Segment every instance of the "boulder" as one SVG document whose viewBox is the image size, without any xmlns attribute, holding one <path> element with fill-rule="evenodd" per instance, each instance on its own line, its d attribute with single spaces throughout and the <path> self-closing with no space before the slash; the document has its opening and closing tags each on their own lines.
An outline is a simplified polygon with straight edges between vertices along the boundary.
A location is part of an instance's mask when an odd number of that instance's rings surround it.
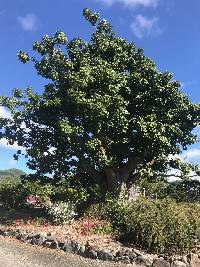
<svg viewBox="0 0 200 267">
<path fill-rule="evenodd" d="M 152 267 L 170 267 L 170 263 L 165 260 L 162 258 L 156 258 L 153 263 Z"/>
<path fill-rule="evenodd" d="M 103 250 L 99 250 L 97 254 L 98 254 L 98 259 L 105 261 L 112 261 L 114 260 L 114 256 L 112 252 L 110 250 L 106 249 L 101 249 Z"/>
<path fill-rule="evenodd" d="M 87 250 L 85 251 L 85 255 L 87 258 L 96 259 L 97 259 L 98 253 L 97 255 L 97 251 L 90 249 L 92 250 Z"/>
<path fill-rule="evenodd" d="M 181 261 L 176 260 L 171 263 L 171 267 L 187 267 L 187 263 L 186 265 L 185 263 Z"/>
<path fill-rule="evenodd" d="M 72 242 L 68 241 L 64 243 L 63 250 L 66 252 L 73 252 L 73 248 L 71 243 Z"/>
<path fill-rule="evenodd" d="M 80 246 L 78 253 L 79 255 L 84 256 L 85 256 L 86 247 L 83 245 L 84 246 Z"/>
<path fill-rule="evenodd" d="M 52 242 L 56 241 L 56 237 L 52 236 L 47 236 L 46 239 L 47 241 Z"/>
<path fill-rule="evenodd" d="M 148 258 L 146 258 L 142 255 L 137 256 L 135 259 L 134 257 L 133 263 L 140 266 L 151 266 L 151 263 Z"/>
<path fill-rule="evenodd" d="M 54 249 L 58 249 L 59 247 L 58 241 L 53 241 L 51 244 L 50 248 Z"/>
</svg>

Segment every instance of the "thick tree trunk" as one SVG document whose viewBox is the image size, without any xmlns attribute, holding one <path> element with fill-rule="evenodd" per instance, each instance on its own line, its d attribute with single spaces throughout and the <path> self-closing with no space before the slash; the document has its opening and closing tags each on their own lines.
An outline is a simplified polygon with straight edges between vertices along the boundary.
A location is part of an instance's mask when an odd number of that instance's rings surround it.
<svg viewBox="0 0 200 267">
<path fill-rule="evenodd" d="M 127 197 L 127 199 L 134 199 L 137 193 L 137 188 L 135 185 L 136 181 L 137 181 L 142 178 L 141 177 L 140 173 L 138 170 L 138 166 L 142 161 L 142 157 L 137 157 L 133 158 L 128 160 L 128 161 L 123 167 L 119 168 L 111 166 L 107 167 L 105 167 L 102 173 L 97 175 L 96 178 L 97 178 L 97 182 L 100 186 L 102 190 L 103 193 L 109 192 L 110 193 L 117 198 L 119 198 L 123 196 Z M 151 165 L 155 162 L 153 161 L 149 162 Z"/>
<path fill-rule="evenodd" d="M 123 197 L 127 199 L 127 201 L 130 201 L 136 198 L 138 193 L 138 189 L 136 185 L 136 181 L 141 178 L 140 174 L 138 173 L 134 175 L 132 175 L 128 169 L 119 170 L 116 170 L 111 168 L 107 168 L 105 171 L 105 175 L 104 182 L 106 186 L 106 191 L 112 194 L 114 197 L 118 198 Z"/>
<path fill-rule="evenodd" d="M 111 193 L 112 194 L 116 197 L 118 198 L 126 194 L 126 183 L 129 177 L 129 173 L 124 171 L 124 172 L 119 171 L 121 170 L 115 170 L 114 168 L 108 167 L 104 169 L 105 175 L 106 180 L 105 178 L 107 192 Z"/>
</svg>

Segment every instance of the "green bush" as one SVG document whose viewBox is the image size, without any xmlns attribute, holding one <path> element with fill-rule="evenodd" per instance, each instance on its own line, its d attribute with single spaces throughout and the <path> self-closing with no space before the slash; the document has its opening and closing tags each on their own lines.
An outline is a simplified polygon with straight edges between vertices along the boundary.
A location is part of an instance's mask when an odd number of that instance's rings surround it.
<svg viewBox="0 0 200 267">
<path fill-rule="evenodd" d="M 63 185 L 59 185 L 55 186 L 55 190 L 54 193 L 52 197 L 54 201 L 70 201 L 77 204 L 81 202 L 82 202 L 86 201 L 87 197 L 87 193 L 86 192 L 83 188 L 79 188 L 79 190 L 75 188 L 67 186 L 68 185 L 61 184 Z"/>
<path fill-rule="evenodd" d="M 38 180 L 39 181 L 23 181 L 21 184 L 22 189 L 26 195 L 26 196 L 30 194 L 34 195 L 43 196 L 50 196 L 54 194 L 55 189 L 53 185 L 49 183 L 42 183 L 42 182 Z"/>
<path fill-rule="evenodd" d="M 8 208 L 16 208 L 23 207 L 25 204 L 25 197 L 27 196 L 22 187 L 21 184 L 18 183 L 11 179 L 5 179 L 7 180 L 3 180 L 0 184 L 0 202 L 3 207 Z"/>
<path fill-rule="evenodd" d="M 182 180 L 180 181 L 176 181 L 167 183 L 162 189 L 158 191 L 158 197 L 163 198 L 167 197 L 165 196 L 170 196 L 170 197 L 175 199 L 179 202 L 187 202 L 200 203 L 200 181 L 196 180 Z"/>
<path fill-rule="evenodd" d="M 26 198 L 29 194 L 41 196 L 46 197 L 50 196 L 55 193 L 53 192 L 55 191 L 52 185 L 50 184 L 44 184 L 38 181 L 33 182 L 31 181 L 23 181 L 20 183 L 17 182 L 12 179 L 6 179 L 0 182 L 0 202 L 4 208 L 12 208 L 16 209 L 21 208 L 28 207 L 26 202 Z"/>
<path fill-rule="evenodd" d="M 137 200 L 129 204 L 122 200 L 118 200 L 110 198 L 106 198 L 106 201 L 102 204 L 93 205 L 87 210 L 86 215 L 89 216 L 98 217 L 109 220 L 112 225 L 113 233 L 116 236 L 122 241 L 130 242 L 138 246 L 153 252 L 181 252 L 186 251 L 195 246 L 197 240 L 200 240 L 200 206 L 196 204 L 182 203 L 178 203 L 174 200 L 169 198 L 158 200 L 149 199 L 141 197 Z"/>
<path fill-rule="evenodd" d="M 97 234 L 112 234 L 113 232 L 112 224 L 108 222 L 105 222 L 102 224 L 94 226 L 93 230 L 92 228 L 92 233 Z"/>
<path fill-rule="evenodd" d="M 115 233 L 117 231 L 121 232 L 125 231 L 126 227 L 125 220 L 128 205 L 123 199 L 119 200 L 116 199 L 111 196 L 107 195 L 104 201 L 97 204 L 93 204 L 88 207 L 85 212 L 85 216 L 88 216 L 94 218 L 103 219 L 107 220 L 112 224 L 112 228 L 113 228 Z"/>
<path fill-rule="evenodd" d="M 142 198 L 132 203 L 127 209 L 124 219 L 124 222 L 126 226 L 125 236 L 129 238 L 129 241 L 146 249 L 159 252 L 172 252 L 177 251 L 182 252 L 189 249 L 195 245 L 195 241 L 200 239 L 199 231 L 200 227 L 200 210 L 199 206 L 190 204 L 177 204 L 174 200 L 168 199 L 158 200 L 158 201 Z"/>
</svg>

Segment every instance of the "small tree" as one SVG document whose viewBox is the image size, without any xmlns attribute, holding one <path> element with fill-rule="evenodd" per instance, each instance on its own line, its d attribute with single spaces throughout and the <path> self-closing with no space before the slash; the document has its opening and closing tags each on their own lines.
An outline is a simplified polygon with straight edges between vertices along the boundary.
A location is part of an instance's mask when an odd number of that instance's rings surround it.
<svg viewBox="0 0 200 267">
<path fill-rule="evenodd" d="M 1 104 L 10 110 L 12 114 L 12 119 L 1 119 L 1 127 L 6 129 L 1 133 L 1 137 L 6 137 L 10 145 L 17 141 L 19 145 L 24 146 L 28 157 L 28 167 L 37 171 L 38 175 L 53 173 L 55 178 L 62 178 L 66 173 L 71 172 L 95 178 L 98 184 L 107 191 L 111 192 L 118 196 L 122 191 L 144 175 L 163 174 L 170 168 L 181 168 L 186 176 L 191 168 L 195 169 L 194 165 L 183 164 L 177 159 L 170 159 L 169 155 L 178 154 L 196 141 L 196 136 L 191 132 L 199 123 L 200 106 L 191 102 L 187 95 L 180 91 L 180 82 L 174 81 L 171 73 L 158 71 L 153 61 L 143 55 L 143 51 L 116 34 L 109 23 L 98 15 L 84 8 L 83 15 L 95 29 L 89 42 L 76 38 L 69 41 L 64 33 L 58 30 L 52 38 L 45 34 L 41 41 L 33 43 L 33 50 L 38 53 L 40 57 L 32 57 L 27 53 L 20 50 L 18 57 L 24 63 L 32 61 L 38 74 L 47 79 L 47 83 L 42 93 L 34 93 L 30 86 L 26 90 L 14 89 L 12 97 L 1 97 Z M 18 151 L 15 156 L 16 160 L 22 151 Z"/>
</svg>

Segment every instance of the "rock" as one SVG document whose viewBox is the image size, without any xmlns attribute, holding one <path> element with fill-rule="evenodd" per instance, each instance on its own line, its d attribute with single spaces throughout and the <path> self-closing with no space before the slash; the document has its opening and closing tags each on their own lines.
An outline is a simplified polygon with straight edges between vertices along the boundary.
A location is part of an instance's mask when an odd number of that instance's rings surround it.
<svg viewBox="0 0 200 267">
<path fill-rule="evenodd" d="M 15 234 L 15 238 L 19 240 L 21 239 L 21 233 L 17 233 L 17 231 Z"/>
<path fill-rule="evenodd" d="M 142 252 L 136 249 L 132 249 L 133 252 L 138 256 L 142 255 Z"/>
<path fill-rule="evenodd" d="M 98 253 L 97 251 L 98 259 L 105 261 L 112 261 L 114 260 L 114 256 L 113 254 L 110 250 L 106 249 L 101 249 L 103 250 L 99 250 Z"/>
<path fill-rule="evenodd" d="M 28 236 L 29 239 L 32 239 L 37 237 L 38 235 L 35 233 L 29 233 Z"/>
<path fill-rule="evenodd" d="M 29 244 L 31 244 L 32 239 L 31 241 L 31 239 L 27 239 L 25 242 Z"/>
<path fill-rule="evenodd" d="M 15 236 L 15 231 L 9 230 L 6 235 L 9 236 L 13 236 L 11 237 Z M 19 234 L 17 231 L 17 236 Z M 4 231 L 4 233 L 5 233 L 5 232 Z"/>
<path fill-rule="evenodd" d="M 21 241 L 26 242 L 27 238 L 28 240 L 28 235 L 26 234 L 22 234 L 21 237 Z"/>
<path fill-rule="evenodd" d="M 51 244 L 50 248 L 54 249 L 58 249 L 59 247 L 58 242 L 57 241 L 53 241 Z"/>
<path fill-rule="evenodd" d="M 185 263 L 181 261 L 175 260 L 175 261 L 171 263 L 171 267 L 187 267 L 187 263 L 186 265 Z"/>
<path fill-rule="evenodd" d="M 139 255 L 141 256 L 137 256 L 133 261 L 134 264 L 142 266 L 151 266 L 151 263 L 148 258 L 143 257 L 145 256 Z"/>
<path fill-rule="evenodd" d="M 86 250 L 85 246 L 80 246 L 78 253 L 79 255 L 84 256 L 85 256 L 85 252 Z"/>
<path fill-rule="evenodd" d="M 52 236 L 47 236 L 46 239 L 47 241 L 52 242 L 56 241 L 56 237 Z"/>
<path fill-rule="evenodd" d="M 124 250 L 120 250 L 116 253 L 116 257 L 119 257 L 120 258 L 126 255 L 126 251 Z"/>
<path fill-rule="evenodd" d="M 158 258 L 154 260 L 152 267 L 170 267 L 170 263 L 165 260 L 162 258 Z"/>
<path fill-rule="evenodd" d="M 130 264 L 131 262 L 130 258 L 127 256 L 122 256 L 118 261 L 123 263 L 126 264 Z"/>
<path fill-rule="evenodd" d="M 41 237 L 39 238 L 34 238 L 31 240 L 31 244 L 42 245 L 44 245 L 42 244 L 46 241 L 45 237 Z"/>
<path fill-rule="evenodd" d="M 183 262 L 188 266 L 189 266 L 191 261 L 189 260 L 187 256 L 183 256 L 181 259 L 182 263 Z"/>
<path fill-rule="evenodd" d="M 132 260 L 137 257 L 136 253 L 133 252 L 129 250 L 126 250 L 125 252 L 125 256 L 127 256 Z"/>
<path fill-rule="evenodd" d="M 78 241 L 74 240 L 72 240 L 71 243 L 72 249 L 74 253 L 78 253 L 78 252 L 80 248 L 80 243 Z"/>
<path fill-rule="evenodd" d="M 40 239 L 40 233 L 36 232 L 35 234 L 34 232 L 34 237 L 38 239 L 39 237 Z"/>
<path fill-rule="evenodd" d="M 43 243 L 44 246 L 50 248 L 52 243 L 53 242 L 47 241 Z"/>
<path fill-rule="evenodd" d="M 89 250 L 88 252 L 86 249 L 85 256 L 91 259 L 97 259 L 98 253 L 97 255 L 97 251 L 93 250 Z"/>
<path fill-rule="evenodd" d="M 56 240 L 58 241 L 58 245 L 61 250 L 63 250 L 63 249 L 65 242 L 60 240 Z"/>
<path fill-rule="evenodd" d="M 48 232 L 39 232 L 39 237 L 45 237 L 46 238 L 48 234 L 46 233 Z"/>
<path fill-rule="evenodd" d="M 2 229 L 0 229 L 0 235 L 4 235 L 4 232 L 6 232 Z"/>
<path fill-rule="evenodd" d="M 33 239 L 32 237 L 30 244 L 36 245 L 34 244 L 38 245 L 37 244 L 38 239 L 34 237 Z"/>
<path fill-rule="evenodd" d="M 73 248 L 72 247 L 71 242 L 65 242 L 63 248 L 64 251 L 67 252 L 73 252 Z"/>
</svg>

